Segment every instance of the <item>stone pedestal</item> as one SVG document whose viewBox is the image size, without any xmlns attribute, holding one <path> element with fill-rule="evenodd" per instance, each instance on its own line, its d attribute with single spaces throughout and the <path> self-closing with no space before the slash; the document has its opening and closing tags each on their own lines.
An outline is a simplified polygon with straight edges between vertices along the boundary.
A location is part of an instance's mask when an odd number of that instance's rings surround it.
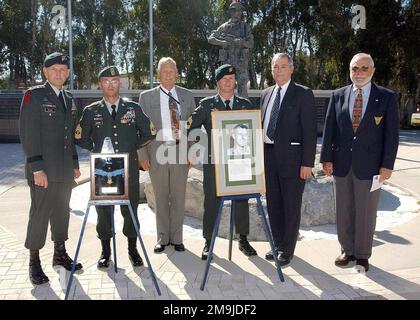
<svg viewBox="0 0 420 320">
<path fill-rule="evenodd" d="M 335 216 L 334 193 L 332 178 L 321 175 L 321 170 L 319 164 L 314 170 L 316 178 L 309 179 L 306 184 L 302 202 L 302 209 L 301 226 L 307 227 L 335 223 Z M 202 182 L 203 180 L 203 172 L 192 167 L 189 172 L 186 194 L 186 215 L 202 220 L 204 208 L 203 209 L 204 197 Z M 263 220 L 258 211 L 257 203 L 255 199 L 249 200 L 250 214 L 250 240 L 267 240 L 264 229 Z M 141 177 L 141 195 L 146 198 L 149 206 L 155 210 L 155 200 L 150 179 L 147 173 L 142 172 Z M 229 234 L 230 208 L 230 201 L 226 201 L 224 206 L 222 218 L 219 230 L 219 236 L 227 238 Z M 267 214 L 265 197 L 262 197 L 262 201 L 266 214 Z"/>
</svg>

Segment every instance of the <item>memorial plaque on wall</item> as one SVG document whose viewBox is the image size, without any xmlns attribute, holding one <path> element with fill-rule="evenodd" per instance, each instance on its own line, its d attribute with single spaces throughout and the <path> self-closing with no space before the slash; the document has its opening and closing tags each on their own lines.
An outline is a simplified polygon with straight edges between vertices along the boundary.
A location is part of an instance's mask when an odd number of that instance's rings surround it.
<svg viewBox="0 0 420 320">
<path fill-rule="evenodd" d="M 91 200 L 128 200 L 128 153 L 122 153 L 120 154 L 91 154 Z"/>
</svg>

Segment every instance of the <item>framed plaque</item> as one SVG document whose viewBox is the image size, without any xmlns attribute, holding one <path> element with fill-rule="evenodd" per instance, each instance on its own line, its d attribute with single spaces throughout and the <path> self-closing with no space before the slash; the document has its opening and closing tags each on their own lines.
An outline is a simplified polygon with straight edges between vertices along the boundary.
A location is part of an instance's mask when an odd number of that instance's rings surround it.
<svg viewBox="0 0 420 320">
<path fill-rule="evenodd" d="M 263 137 L 261 125 L 261 115 L 260 110 L 240 110 L 236 111 L 212 111 L 212 158 L 215 166 L 216 186 L 216 192 L 217 196 L 239 195 L 244 194 L 265 193 L 264 159 L 263 152 Z"/>
<path fill-rule="evenodd" d="M 90 158 L 91 170 L 91 200 L 128 200 L 128 171 L 129 167 L 128 158 L 128 153 L 111 154 L 93 153 Z"/>
</svg>

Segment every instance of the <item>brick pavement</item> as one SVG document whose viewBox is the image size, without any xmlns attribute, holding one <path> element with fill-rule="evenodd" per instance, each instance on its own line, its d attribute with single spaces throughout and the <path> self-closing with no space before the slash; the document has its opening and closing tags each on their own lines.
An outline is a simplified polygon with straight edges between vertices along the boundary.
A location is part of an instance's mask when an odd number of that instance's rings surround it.
<svg viewBox="0 0 420 320">
<path fill-rule="evenodd" d="M 99 245 L 92 225 L 87 226 L 85 245 L 80 255 L 84 268 L 83 273 L 76 275 L 69 297 L 76 300 L 112 300 L 127 299 L 144 300 L 153 299 L 188 300 L 192 299 L 227 300 L 275 300 L 279 299 L 336 300 L 420 299 L 420 239 L 418 232 L 420 225 L 420 216 L 390 231 L 387 237 L 378 238 L 372 259 L 372 269 L 365 275 L 356 273 L 351 269 L 339 269 L 334 266 L 333 261 L 339 249 L 336 240 L 318 240 L 299 242 L 295 257 L 290 267 L 283 269 L 286 282 L 280 283 L 273 264 L 264 260 L 263 256 L 268 249 L 268 243 L 253 242 L 260 256 L 248 258 L 242 255 L 235 244 L 231 263 L 226 259 L 228 243 L 226 239 L 217 239 L 217 246 L 205 290 L 201 292 L 200 287 L 204 263 L 199 259 L 203 243 L 201 239 L 185 239 L 187 251 L 180 253 L 169 248 L 161 255 L 152 254 L 155 236 L 145 235 L 144 240 L 163 295 L 159 297 L 154 289 L 150 275 L 145 267 L 133 269 L 127 259 L 125 250 L 119 250 L 119 272 L 115 275 L 112 265 L 107 271 L 101 271 L 96 268 Z M 65 298 L 60 283 L 59 275 L 53 270 L 51 263 L 53 251 L 49 238 L 46 246 L 41 252 L 42 267 L 51 280 L 48 284 L 34 287 L 28 280 L 28 250 L 24 248 L 22 240 L 27 219 L 28 191 L 23 178 L 22 154 L 19 145 L 0 145 L 0 150 L 11 156 L 0 158 L 0 209 L 3 214 L 0 218 L 0 300 L 56 300 Z M 69 242 L 69 252 L 73 253 L 81 223 L 80 219 L 71 217 L 72 238 Z M 122 235 L 117 235 L 118 244 L 124 243 Z M 81 163 L 87 167 L 86 157 Z M 12 205 L 16 208 L 11 212 Z"/>
</svg>

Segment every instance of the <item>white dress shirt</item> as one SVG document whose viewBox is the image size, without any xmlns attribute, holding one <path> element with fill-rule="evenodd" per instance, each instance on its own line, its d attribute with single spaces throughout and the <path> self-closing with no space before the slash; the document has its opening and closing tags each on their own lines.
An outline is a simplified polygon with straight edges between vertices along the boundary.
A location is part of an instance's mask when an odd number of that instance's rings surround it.
<svg viewBox="0 0 420 320">
<path fill-rule="evenodd" d="M 167 141 L 165 142 L 174 141 L 172 134 L 170 114 L 169 107 L 169 96 L 167 95 L 169 92 L 171 93 L 173 98 L 179 101 L 175 88 L 175 86 L 168 92 L 166 89 L 161 86 L 160 87 L 160 103 L 161 109 L 162 131 L 162 141 Z M 180 107 L 178 103 L 177 102 L 177 106 L 179 114 L 180 114 Z M 166 91 L 167 94 L 165 94 Z M 161 91 L 163 90 L 164 92 Z"/>
<path fill-rule="evenodd" d="M 230 101 L 229 106 L 230 109 L 233 109 L 234 97 L 234 95 L 228 99 L 226 99 L 221 96 L 220 95 L 219 93 L 220 100 L 221 99 L 225 106 L 226 108 L 226 101 L 228 100 Z"/>
<path fill-rule="evenodd" d="M 277 95 L 277 93 L 280 88 L 277 84 L 276 84 L 275 88 L 271 96 L 271 98 L 268 104 L 266 109 L 265 114 L 263 125 L 264 135 L 264 143 L 271 144 L 275 143 L 271 139 L 267 137 L 267 133 L 269 122 L 270 122 L 271 114 L 274 102 Z M 286 92 L 291 81 L 290 79 L 288 82 L 281 87 L 280 97 L 280 107 Z"/>
<path fill-rule="evenodd" d="M 118 97 L 118 99 L 114 102 L 116 103 L 111 103 L 104 99 L 105 103 L 110 114 L 111 116 L 112 114 L 112 110 L 111 106 L 114 105 L 116 106 L 115 110 L 117 113 L 118 109 L 118 106 L 120 101 L 120 97 Z"/>
<path fill-rule="evenodd" d="M 50 86 L 51 86 L 55 93 L 58 98 L 60 92 L 62 92 L 62 90 L 60 90 L 49 82 L 48 82 Z M 63 97 L 65 105 L 66 110 L 67 109 L 66 100 L 63 92 Z"/>
</svg>

